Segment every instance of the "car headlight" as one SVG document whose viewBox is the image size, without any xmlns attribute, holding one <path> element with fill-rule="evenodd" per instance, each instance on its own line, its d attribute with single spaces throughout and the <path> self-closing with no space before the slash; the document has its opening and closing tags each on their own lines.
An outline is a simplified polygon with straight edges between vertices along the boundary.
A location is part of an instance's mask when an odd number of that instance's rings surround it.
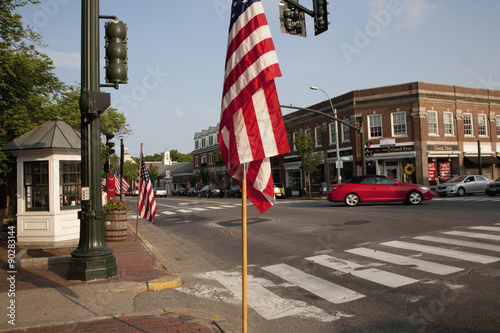
<svg viewBox="0 0 500 333">
<path fill-rule="evenodd" d="M 425 187 L 424 186 L 420 187 L 421 190 L 426 191 L 430 191 L 432 190 L 428 187 Z"/>
</svg>

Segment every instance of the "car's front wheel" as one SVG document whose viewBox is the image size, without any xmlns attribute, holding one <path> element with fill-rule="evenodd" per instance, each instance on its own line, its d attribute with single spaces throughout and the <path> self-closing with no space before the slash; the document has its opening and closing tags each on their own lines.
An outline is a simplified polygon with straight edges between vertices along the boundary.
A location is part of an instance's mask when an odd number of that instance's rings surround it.
<svg viewBox="0 0 500 333">
<path fill-rule="evenodd" d="M 360 201 L 359 196 L 355 193 L 350 193 L 345 197 L 345 201 L 346 205 L 351 206 L 356 206 Z"/>
<path fill-rule="evenodd" d="M 462 187 L 460 187 L 457 191 L 457 196 L 461 197 L 465 195 L 466 193 L 465 189 Z"/>
<path fill-rule="evenodd" d="M 409 193 L 407 199 L 407 203 L 411 204 L 416 205 L 420 204 L 422 201 L 422 197 L 421 193 L 416 191 L 413 191 Z"/>
</svg>

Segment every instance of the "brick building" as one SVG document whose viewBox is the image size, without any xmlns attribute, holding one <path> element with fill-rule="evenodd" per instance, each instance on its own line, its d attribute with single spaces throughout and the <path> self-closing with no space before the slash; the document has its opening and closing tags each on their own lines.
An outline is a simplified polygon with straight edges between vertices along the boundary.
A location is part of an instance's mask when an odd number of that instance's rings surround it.
<svg viewBox="0 0 500 333">
<path fill-rule="evenodd" d="M 354 91 L 332 98 L 331 102 L 338 113 L 338 118 L 364 130 L 365 139 L 363 143 L 359 132 L 343 124 L 338 123 L 339 155 L 342 161 L 341 176 L 343 181 L 362 173 L 362 157 L 365 153 L 365 144 L 370 141 L 373 156 L 366 157 L 366 174 L 383 174 L 404 182 L 424 184 L 433 183 L 437 175 L 445 179 L 458 174 L 477 174 L 479 170 L 479 157 L 481 157 L 482 174 L 493 179 L 500 177 L 500 91 L 420 82 L 402 84 Z M 312 177 L 313 188 L 317 189 L 321 182 L 335 183 L 337 154 L 335 121 L 328 117 L 302 110 L 284 115 L 291 153 L 270 159 L 274 181 L 282 183 L 291 188 L 294 194 L 305 187 L 304 177 L 300 169 L 300 163 L 293 145 L 294 140 L 302 131 L 314 137 L 316 151 L 323 156 L 323 162 Z M 218 126 L 195 134 L 195 148 L 193 152 L 194 172 L 202 165 L 215 172 L 214 183 L 223 185 L 225 168 L 216 165 L 213 155 L 218 149 Z M 326 100 L 307 108 L 333 114 L 330 102 Z"/>
</svg>

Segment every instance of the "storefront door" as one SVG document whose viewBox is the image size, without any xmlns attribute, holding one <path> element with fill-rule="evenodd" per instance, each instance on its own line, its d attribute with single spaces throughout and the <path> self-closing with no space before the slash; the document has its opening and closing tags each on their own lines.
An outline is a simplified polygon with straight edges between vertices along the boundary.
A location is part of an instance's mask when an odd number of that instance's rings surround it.
<svg viewBox="0 0 500 333">
<path fill-rule="evenodd" d="M 400 172 L 399 165 L 398 161 L 386 161 L 384 167 L 384 175 L 393 178 L 397 180 L 400 180 Z"/>
</svg>

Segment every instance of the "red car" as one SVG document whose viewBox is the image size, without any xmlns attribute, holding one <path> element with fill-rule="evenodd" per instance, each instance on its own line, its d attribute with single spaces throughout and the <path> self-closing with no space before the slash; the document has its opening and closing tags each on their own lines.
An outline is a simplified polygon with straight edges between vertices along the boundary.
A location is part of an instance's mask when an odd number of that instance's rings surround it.
<svg viewBox="0 0 500 333">
<path fill-rule="evenodd" d="M 331 202 L 344 202 L 349 206 L 355 206 L 361 202 L 402 202 L 415 205 L 419 204 L 424 200 L 430 200 L 434 197 L 430 188 L 417 184 L 412 184 L 402 183 L 394 179 L 384 176 L 358 176 L 344 183 L 331 185 L 327 198 Z"/>
</svg>

